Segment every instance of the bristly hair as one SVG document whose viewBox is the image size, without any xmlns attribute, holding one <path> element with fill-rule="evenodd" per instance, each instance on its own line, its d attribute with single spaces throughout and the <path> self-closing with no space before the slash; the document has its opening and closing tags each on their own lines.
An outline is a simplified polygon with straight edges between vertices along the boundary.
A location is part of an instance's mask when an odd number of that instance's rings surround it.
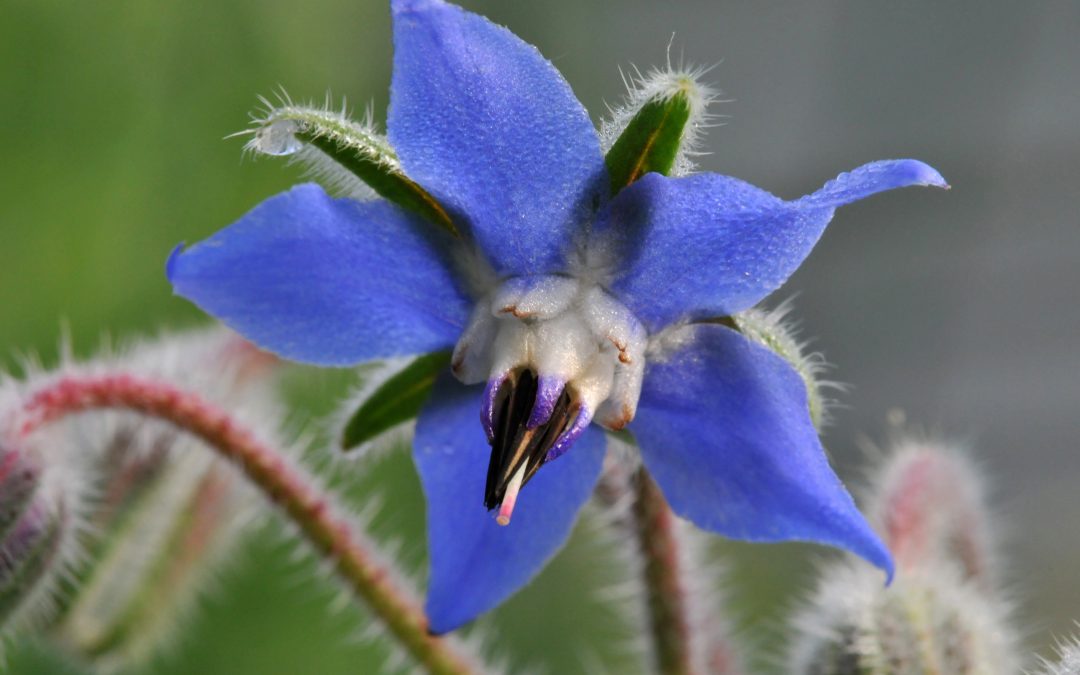
<svg viewBox="0 0 1080 675">
<path fill-rule="evenodd" d="M 667 64 L 663 68 L 655 67 L 644 73 L 634 65 L 629 75 L 620 71 L 627 92 L 624 102 L 617 106 L 608 106 L 610 116 L 602 122 L 600 132 L 602 149 L 607 153 L 637 112 L 649 101 L 669 99 L 679 93 L 685 94 L 690 105 L 690 114 L 672 172 L 673 176 L 683 176 L 692 173 L 696 167 L 693 158 L 707 154 L 700 150 L 705 130 L 718 124 L 719 115 L 709 112 L 708 108 L 712 103 L 725 102 L 720 91 L 700 81 L 716 66 L 704 67 L 681 63 L 672 66 L 669 46 Z"/>
<path fill-rule="evenodd" d="M 825 379 L 821 376 L 831 368 L 822 353 L 808 350 L 809 342 L 799 337 L 799 325 L 789 317 L 794 305 L 792 297 L 771 309 L 759 306 L 737 314 L 732 317 L 738 329 L 749 338 L 772 350 L 791 364 L 800 375 L 806 385 L 808 402 L 812 421 L 819 430 L 831 423 L 830 412 L 835 402 L 825 394 L 826 390 L 843 391 L 847 388 L 843 383 Z"/>
<path fill-rule="evenodd" d="M 350 394 L 341 401 L 323 427 L 330 430 L 330 437 L 335 445 L 343 437 L 350 418 L 381 386 L 413 362 L 413 357 L 398 357 L 363 364 L 357 369 L 358 380 Z M 388 429 L 347 452 L 340 452 L 340 446 L 328 453 L 320 453 L 319 461 L 329 466 L 331 470 L 339 470 L 339 464 L 350 464 L 357 461 L 366 462 L 379 459 L 386 453 L 396 448 L 405 447 L 412 437 L 416 419 L 412 419 Z"/>
<path fill-rule="evenodd" d="M 391 172 L 402 172 L 395 152 L 386 137 L 376 130 L 370 105 L 366 109 L 363 121 L 357 122 L 351 118 L 347 104 L 344 98 L 339 109 L 333 109 L 329 92 L 323 104 L 295 104 L 282 88 L 276 95 L 278 101 L 276 105 L 265 97 L 259 97 L 261 107 L 251 114 L 251 128 L 228 136 L 252 136 L 243 147 L 246 153 L 253 155 L 288 156 L 290 162 L 305 166 L 307 177 L 318 182 L 335 194 L 363 201 L 372 199 L 377 195 L 368 185 L 320 149 L 303 140 L 299 135 L 329 140 L 355 154 L 378 164 Z"/>
<path fill-rule="evenodd" d="M 789 647 L 787 673 L 794 675 L 814 675 L 822 673 L 865 673 L 879 675 L 900 672 L 978 673 L 988 675 L 1010 675 L 1021 672 L 1016 637 L 1008 622 L 1012 609 L 1008 603 L 985 593 L 957 575 L 955 568 L 936 564 L 909 574 L 900 574 L 890 587 L 883 586 L 880 573 L 856 561 L 837 561 L 826 568 L 811 599 L 792 619 L 793 638 Z"/>
<path fill-rule="evenodd" d="M 55 433 L 46 432 L 32 442 L 22 436 L 23 407 L 31 391 L 30 383 L 41 374 L 40 368 L 31 356 L 21 359 L 22 380 L 0 372 L 0 456 L 14 463 L 9 472 L 36 466 L 37 477 L 27 477 L 35 483 L 22 507 L 9 503 L 15 510 L 7 512 L 16 520 L 7 524 L 14 528 L 31 518 L 47 523 L 46 528 L 56 528 L 55 535 L 42 535 L 51 538 L 43 567 L 35 578 L 5 586 L 6 614 L 0 618 L 0 661 L 9 642 L 40 630 L 54 619 L 60 609 L 63 590 L 75 582 L 75 572 L 86 560 L 85 540 L 90 532 L 88 517 L 96 487 L 94 467 L 89 458 L 68 453 Z M 4 564 L 13 566 L 7 572 L 17 574 L 16 560 L 8 560 Z"/>
<path fill-rule="evenodd" d="M 860 500 L 869 519 L 879 527 L 900 563 L 905 564 L 904 553 L 913 537 L 919 537 L 918 545 L 909 547 L 919 555 L 910 565 L 932 557 L 945 558 L 960 568 L 963 575 L 1000 594 L 1005 592 L 1002 582 L 1006 576 L 1005 561 L 1001 560 L 1002 515 L 990 507 L 991 497 L 990 481 L 968 445 L 904 428 L 895 428 L 890 431 L 887 449 L 874 451 L 879 457 L 870 470 L 870 487 L 862 491 Z M 871 453 L 863 441 L 864 450 Z"/>
<path fill-rule="evenodd" d="M 809 410 L 812 421 L 819 430 L 830 422 L 829 411 L 836 403 L 824 393 L 829 390 L 842 391 L 846 388 L 844 384 L 822 378 L 823 374 L 829 370 L 830 366 L 821 353 L 808 350 L 808 342 L 800 339 L 798 325 L 789 318 L 793 305 L 790 299 L 771 309 L 759 306 L 731 316 L 694 322 L 681 321 L 669 325 L 650 337 L 647 355 L 650 362 L 662 362 L 685 347 L 694 336 L 696 327 L 703 323 L 718 323 L 734 327 L 747 338 L 769 349 L 788 362 L 798 373 L 805 383 Z"/>
<path fill-rule="evenodd" d="M 1073 636 L 1063 641 L 1059 640 L 1055 647 L 1057 660 L 1040 659 L 1040 669 L 1032 675 L 1080 675 L 1080 638 Z"/>
</svg>

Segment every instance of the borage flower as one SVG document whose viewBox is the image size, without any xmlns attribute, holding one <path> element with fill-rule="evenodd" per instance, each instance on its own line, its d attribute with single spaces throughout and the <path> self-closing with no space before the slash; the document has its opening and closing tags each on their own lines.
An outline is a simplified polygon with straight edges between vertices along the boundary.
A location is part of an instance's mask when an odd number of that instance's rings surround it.
<svg viewBox="0 0 1080 675">
<path fill-rule="evenodd" d="M 891 574 L 892 560 L 828 464 L 808 410 L 807 385 L 790 363 L 722 320 L 751 307 L 782 284 L 810 252 L 837 207 L 881 191 L 911 185 L 945 185 L 938 172 L 914 160 L 874 162 L 840 176 L 809 196 L 788 202 L 731 177 L 707 173 L 673 179 L 653 172 L 614 191 L 596 129 L 562 77 L 533 47 L 485 19 L 438 0 L 392 0 L 395 52 L 386 150 L 371 185 L 390 200 L 333 199 L 315 185 L 301 185 L 258 206 L 236 224 L 170 258 L 167 271 L 176 291 L 257 343 L 289 359 L 330 366 L 453 349 L 453 359 L 418 416 L 413 454 L 426 495 L 431 573 L 427 606 L 433 632 L 449 631 L 499 603 L 530 580 L 563 544 L 600 474 L 607 430 L 628 428 L 637 440 L 644 463 L 677 513 L 711 532 L 753 541 L 805 540 L 849 549 Z M 301 115 L 286 115 L 262 128 L 265 152 L 296 150 L 303 141 L 332 154 L 338 126 L 319 137 Z M 378 162 L 357 162 L 361 177 Z"/>
</svg>

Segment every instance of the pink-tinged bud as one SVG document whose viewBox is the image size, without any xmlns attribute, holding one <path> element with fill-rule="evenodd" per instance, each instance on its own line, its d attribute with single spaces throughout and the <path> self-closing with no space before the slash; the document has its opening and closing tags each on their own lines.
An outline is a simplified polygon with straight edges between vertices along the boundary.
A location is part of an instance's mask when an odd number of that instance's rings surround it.
<svg viewBox="0 0 1080 675">
<path fill-rule="evenodd" d="M 793 621 L 797 636 L 789 653 L 789 671 L 797 675 L 851 673 L 878 675 L 894 673 L 949 673 L 1010 674 L 1020 672 L 1019 641 L 1010 621 L 1011 606 L 997 586 L 993 572 L 994 546 L 989 532 L 991 517 L 984 502 L 982 481 L 968 459 L 959 452 L 938 442 L 906 440 L 896 443 L 868 494 L 868 512 L 898 561 L 895 580 L 888 588 L 881 584 L 880 577 L 859 566 L 838 562 L 825 569 L 812 599 Z"/>
<path fill-rule="evenodd" d="M 909 440 L 898 443 L 889 460 L 882 469 L 868 511 L 871 518 L 879 526 L 900 570 L 918 570 L 938 560 L 956 565 L 962 576 L 983 583 L 992 583 L 993 560 L 990 518 L 984 503 L 984 488 L 980 475 L 967 456 L 938 442 Z"/>
<path fill-rule="evenodd" d="M 785 672 L 795 675 L 891 675 L 897 673 L 936 673 L 994 675 L 1014 675 L 1020 671 L 1016 637 L 1008 621 L 1009 605 L 960 576 L 957 567 L 935 563 L 913 572 L 898 571 L 892 586 L 884 587 L 878 574 L 861 566 L 839 563 L 825 571 L 811 602 L 799 612 L 794 621 L 796 635 L 789 653 L 789 667 Z"/>
<path fill-rule="evenodd" d="M 427 633 L 428 621 L 410 592 L 391 579 L 390 570 L 378 562 L 350 519 L 341 516 L 329 496 L 272 441 L 262 439 L 284 417 L 265 405 L 274 389 L 251 375 L 248 362 L 234 368 L 219 340 L 216 349 L 181 349 L 181 341 L 168 339 L 153 348 L 130 354 L 127 359 L 66 367 L 62 374 L 31 383 L 13 415 L 5 415 L 0 404 L 0 423 L 11 418 L 20 438 L 32 443 L 67 441 L 68 456 L 96 458 L 98 474 L 112 478 L 101 511 L 92 514 L 95 524 L 93 554 L 69 579 L 75 586 L 49 636 L 95 671 L 127 670 L 155 651 L 172 632 L 167 630 L 200 593 L 193 585 L 206 577 L 207 563 L 219 559 L 242 539 L 250 493 L 257 488 L 269 503 L 279 507 L 359 598 L 370 604 L 404 647 L 433 672 L 475 672 L 471 657 Z"/>
</svg>

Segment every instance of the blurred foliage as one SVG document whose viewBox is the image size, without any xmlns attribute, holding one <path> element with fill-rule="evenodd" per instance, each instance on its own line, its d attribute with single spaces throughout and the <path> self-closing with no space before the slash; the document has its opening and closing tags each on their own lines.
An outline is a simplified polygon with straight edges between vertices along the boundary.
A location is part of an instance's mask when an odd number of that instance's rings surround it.
<svg viewBox="0 0 1080 675">
<path fill-rule="evenodd" d="M 92 346 L 105 329 L 116 335 L 151 330 L 163 321 L 173 325 L 194 323 L 199 314 L 185 303 L 172 300 L 162 270 L 168 251 L 180 241 L 200 239 L 297 179 L 277 162 L 241 161 L 242 139 L 220 139 L 245 127 L 257 94 L 271 95 L 279 84 L 301 98 L 364 93 L 383 109 L 389 74 L 389 18 L 382 2 L 337 3 L 298 12 L 294 3 L 245 1 L 218 3 L 150 2 L 79 3 L 19 1 L 5 3 L 0 31 L 0 88 L 4 93 L 3 125 L 4 180 L 0 182 L 0 222 L 5 240 L 0 252 L 0 303 L 5 309 L 0 345 L 48 349 L 56 340 L 60 316 L 68 320 L 80 351 Z"/>
</svg>

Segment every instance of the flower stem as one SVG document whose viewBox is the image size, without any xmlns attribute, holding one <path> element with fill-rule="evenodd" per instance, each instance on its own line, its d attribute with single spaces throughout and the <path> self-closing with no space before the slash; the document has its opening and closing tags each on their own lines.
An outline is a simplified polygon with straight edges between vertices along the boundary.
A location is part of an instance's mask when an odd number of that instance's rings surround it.
<svg viewBox="0 0 1080 675">
<path fill-rule="evenodd" d="M 642 556 L 648 618 L 653 638 L 655 664 L 659 672 L 669 675 L 689 675 L 696 672 L 691 643 L 691 624 L 678 542 L 675 517 L 658 487 L 642 468 L 634 481 L 635 498 L 632 507 L 635 527 Z"/>
<path fill-rule="evenodd" d="M 117 409 L 131 411 L 164 420 L 204 441 L 209 447 L 238 467 L 254 484 L 294 522 L 310 545 L 332 562 L 338 574 L 386 625 L 392 635 L 430 674 L 451 675 L 479 672 L 480 668 L 451 642 L 429 635 L 427 619 L 413 593 L 401 586 L 389 568 L 379 563 L 369 543 L 335 507 L 327 495 L 318 488 L 315 480 L 280 452 L 262 442 L 230 414 L 195 394 L 164 382 L 148 380 L 124 374 L 62 378 L 33 395 L 23 409 L 27 415 L 19 431 L 27 436 L 42 426 L 74 414 L 97 409 Z"/>
</svg>

